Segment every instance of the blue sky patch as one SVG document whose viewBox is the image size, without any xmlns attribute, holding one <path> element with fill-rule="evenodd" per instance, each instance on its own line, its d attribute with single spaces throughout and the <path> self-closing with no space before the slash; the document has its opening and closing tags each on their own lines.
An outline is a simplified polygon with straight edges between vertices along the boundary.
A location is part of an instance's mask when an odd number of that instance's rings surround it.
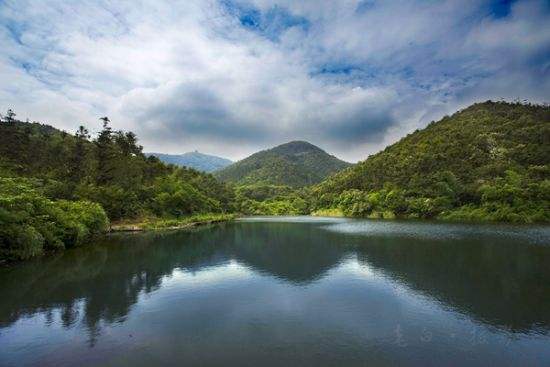
<svg viewBox="0 0 550 367">
<path fill-rule="evenodd" d="M 491 15 L 495 18 L 503 18 L 508 16 L 511 10 L 511 7 L 515 0 L 493 0 L 490 4 L 489 6 Z"/>
<path fill-rule="evenodd" d="M 12 22 L 8 22 L 5 26 L 6 29 L 13 40 L 20 45 L 22 45 L 23 44 L 21 39 L 23 32 L 22 27 L 20 26 L 16 23 Z"/>
<path fill-rule="evenodd" d="M 293 27 L 299 27 L 305 30 L 309 29 L 309 22 L 306 18 L 292 14 L 285 8 L 276 5 L 263 12 L 252 5 L 228 0 L 224 0 L 220 2 L 230 15 L 236 17 L 244 28 L 257 33 L 273 41 L 278 41 L 282 33 Z"/>
<path fill-rule="evenodd" d="M 322 145 L 350 160 L 361 159 L 401 134 L 400 129 L 416 128 L 475 101 L 522 98 L 539 103 L 547 102 L 550 95 L 549 33 L 545 31 L 550 21 L 550 0 L 478 0 L 465 5 L 463 0 L 412 0 L 407 3 L 377 0 L 360 0 L 344 5 L 333 0 L 308 2 L 296 1 L 225 0 L 195 1 L 147 0 L 140 3 L 98 0 L 75 1 L 57 0 L 0 0 L 0 38 L 4 48 L 0 68 L 6 71 L 0 93 L 2 105 L 14 108 L 22 117 L 39 118 L 71 131 L 77 128 L 79 121 L 96 121 L 98 116 L 110 115 L 114 121 L 135 131 L 148 149 L 175 153 L 183 149 L 205 150 L 239 159 L 253 151 L 298 138 Z"/>
<path fill-rule="evenodd" d="M 363 13 L 375 7 L 375 1 L 373 0 L 363 0 L 358 3 L 356 7 L 356 12 L 359 13 Z"/>
</svg>

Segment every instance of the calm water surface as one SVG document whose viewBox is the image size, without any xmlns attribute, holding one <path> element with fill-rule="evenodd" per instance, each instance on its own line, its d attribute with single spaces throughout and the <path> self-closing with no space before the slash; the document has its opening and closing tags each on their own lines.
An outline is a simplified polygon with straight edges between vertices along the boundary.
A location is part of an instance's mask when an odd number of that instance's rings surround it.
<svg viewBox="0 0 550 367">
<path fill-rule="evenodd" d="M 403 365 L 416 366 L 550 366 L 550 227 L 520 227 L 300 218 L 256 218 L 190 232 L 112 236 L 94 245 L 0 270 L 0 366 L 129 366 L 174 365 L 303 366 Z"/>
</svg>

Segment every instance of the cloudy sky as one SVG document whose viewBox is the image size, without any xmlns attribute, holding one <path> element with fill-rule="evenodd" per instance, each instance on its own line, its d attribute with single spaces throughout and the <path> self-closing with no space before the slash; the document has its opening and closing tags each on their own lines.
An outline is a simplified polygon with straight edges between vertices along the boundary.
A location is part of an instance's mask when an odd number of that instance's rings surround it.
<svg viewBox="0 0 550 367">
<path fill-rule="evenodd" d="M 100 128 L 99 116 L 110 116 L 114 128 L 135 131 L 146 151 L 178 153 L 196 149 L 238 160 L 257 150 L 293 140 L 307 140 L 348 161 L 363 159 L 417 128 L 476 101 L 524 98 L 536 102 L 550 101 L 550 0 L 499 1 L 495 0 L 416 1 L 370 0 L 242 0 L 77 0 L 0 0 L 0 109 L 13 108 L 20 118 L 41 121 L 72 132 L 82 123 L 95 132 Z"/>
</svg>

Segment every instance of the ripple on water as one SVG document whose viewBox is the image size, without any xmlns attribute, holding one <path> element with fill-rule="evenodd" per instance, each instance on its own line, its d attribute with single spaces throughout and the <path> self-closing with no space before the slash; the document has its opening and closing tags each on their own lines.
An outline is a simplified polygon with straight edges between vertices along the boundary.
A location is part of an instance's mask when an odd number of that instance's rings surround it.
<svg viewBox="0 0 550 367">
<path fill-rule="evenodd" d="M 528 243 L 542 245 L 550 245 L 550 226 L 536 225 L 507 225 L 485 224 L 471 224 L 431 222 L 372 220 L 348 220 L 327 225 L 322 228 L 330 231 L 348 234 L 360 235 L 377 237 L 388 236 L 413 237 L 415 238 L 439 240 L 455 240 L 467 238 L 500 237 L 509 239 L 510 238 L 524 241 Z"/>
</svg>

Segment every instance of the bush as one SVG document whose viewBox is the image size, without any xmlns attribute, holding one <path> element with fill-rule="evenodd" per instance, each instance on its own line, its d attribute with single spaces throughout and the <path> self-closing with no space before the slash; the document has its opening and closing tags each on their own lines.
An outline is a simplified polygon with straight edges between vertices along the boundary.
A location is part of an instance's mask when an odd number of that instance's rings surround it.
<svg viewBox="0 0 550 367">
<path fill-rule="evenodd" d="M 32 181 L 21 179 L 16 180 L 0 178 L 0 259 L 13 260 L 23 260 L 39 255 L 46 251 L 57 250 L 84 244 L 93 236 L 106 230 L 108 226 L 108 220 L 106 214 L 99 204 L 83 201 L 73 202 L 62 200 L 54 202 L 32 188 Z"/>
<path fill-rule="evenodd" d="M 138 216 L 142 210 L 142 206 L 136 193 L 130 190 L 126 190 L 119 186 L 114 185 L 110 186 L 97 186 L 89 184 L 78 186 L 75 191 L 75 196 L 77 199 L 90 201 L 99 203 L 106 212 L 111 220 L 117 220 L 123 218 Z"/>
<path fill-rule="evenodd" d="M 66 248 L 67 247 L 79 246 L 85 243 L 90 238 L 106 230 L 108 227 L 109 222 L 105 212 L 99 204 L 86 201 L 63 201 L 54 202 L 57 209 L 57 215 L 56 220 L 61 230 L 61 238 Z"/>
<path fill-rule="evenodd" d="M 370 215 L 374 209 L 369 200 L 367 193 L 359 190 L 348 190 L 339 195 L 337 201 L 337 205 L 341 210 L 345 216 L 358 217 L 366 217 Z"/>
</svg>

